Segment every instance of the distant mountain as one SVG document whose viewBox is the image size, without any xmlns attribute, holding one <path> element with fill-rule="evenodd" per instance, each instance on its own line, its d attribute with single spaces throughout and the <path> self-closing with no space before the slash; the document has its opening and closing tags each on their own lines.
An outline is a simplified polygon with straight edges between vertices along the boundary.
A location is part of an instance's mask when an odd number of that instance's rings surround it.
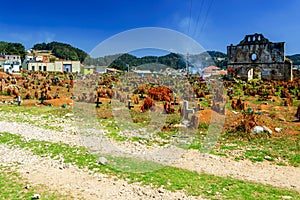
<svg viewBox="0 0 300 200">
<path fill-rule="evenodd" d="M 83 63 L 83 65 L 90 66 L 90 65 L 99 66 L 108 66 L 115 60 L 120 56 L 123 54 L 116 54 L 114 55 L 110 55 L 102 57 L 96 58 L 92 58 L 89 56 L 87 56 Z"/>
<path fill-rule="evenodd" d="M 130 54 L 120 54 L 112 55 L 96 58 L 92 58 L 84 51 L 78 48 L 74 47 L 69 44 L 54 41 L 49 43 L 39 43 L 34 45 L 32 49 L 37 50 L 51 50 L 54 56 L 61 59 L 70 60 L 80 60 L 84 65 L 107 66 L 122 70 L 127 70 L 127 66 L 140 66 L 146 64 L 152 63 L 156 63 L 159 68 L 163 66 L 162 65 L 176 69 L 186 69 L 186 55 L 182 55 L 174 53 L 170 53 L 166 55 L 162 56 L 147 56 L 139 58 Z M 196 55 L 190 55 L 188 59 L 189 66 L 194 67 L 199 67 L 203 68 L 211 65 L 215 65 L 221 68 L 226 68 L 227 62 L 227 57 L 224 53 L 216 51 L 209 51 Z M 23 61 L 25 57 L 26 52 L 24 46 L 20 43 L 0 42 L 0 53 L 9 54 L 14 54 L 21 55 Z M 300 63 L 300 55 L 298 55 L 297 59 Z"/>
<path fill-rule="evenodd" d="M 212 58 L 213 59 L 216 66 L 222 69 L 227 69 L 227 54 L 223 53 L 224 52 L 214 51 L 208 51 L 208 53 Z"/>
<path fill-rule="evenodd" d="M 104 65 L 121 70 L 127 70 L 127 66 L 140 66 L 145 64 L 154 63 L 158 66 L 164 65 L 176 69 L 186 69 L 186 55 L 182 55 L 174 53 L 170 53 L 166 55 L 162 56 L 147 56 L 139 58 L 130 54 L 124 53 L 126 54 L 119 54 L 97 58 L 93 58 L 87 57 L 83 65 Z M 194 55 L 189 55 L 188 62 L 189 62 L 189 66 L 194 67 L 199 67 L 203 68 L 211 65 L 215 65 L 221 68 L 226 68 L 227 62 L 227 55 L 221 52 L 215 51 L 209 51 L 200 54 Z M 143 68 L 146 66 L 142 67 Z"/>
<path fill-rule="evenodd" d="M 87 53 L 82 50 L 78 48 L 76 48 L 68 44 L 57 42 L 52 42 L 50 43 L 39 43 L 34 45 L 33 48 L 35 50 L 51 50 L 54 56 L 55 56 L 61 59 L 70 60 L 80 60 L 82 63 L 88 55 Z"/>
<path fill-rule="evenodd" d="M 292 60 L 293 64 L 296 65 L 300 65 L 300 54 L 293 54 L 295 55 L 287 56 L 285 57 L 290 58 L 288 59 Z"/>
<path fill-rule="evenodd" d="M 158 66 L 163 65 L 176 69 L 185 69 L 186 65 L 186 55 L 182 55 L 174 53 L 171 53 L 164 56 L 146 56 L 141 58 L 128 54 L 120 54 L 112 55 L 96 58 L 92 58 L 84 51 L 78 48 L 74 47 L 69 44 L 57 42 L 51 42 L 49 43 L 39 43 L 34 45 L 33 48 L 35 50 L 52 50 L 53 55 L 61 59 L 72 60 L 79 60 L 85 65 L 108 66 L 123 70 L 127 70 L 127 65 L 132 66 L 138 66 L 150 63 L 157 63 Z M 227 65 L 227 56 L 225 53 L 217 51 L 209 51 L 194 55 L 189 55 L 188 62 L 189 60 L 189 66 L 201 67 L 202 68 L 207 67 L 211 65 L 215 65 L 222 69 L 226 69 Z M 26 54 L 25 47 L 20 43 L 15 43 L 0 41 L 0 54 L 11 54 L 20 55 L 23 61 Z M 285 56 L 292 61 L 294 65 L 300 65 L 300 54 Z"/>
<path fill-rule="evenodd" d="M 139 58 L 130 54 L 124 54 L 120 56 L 115 60 L 111 63 L 110 62 L 109 66 L 120 70 L 127 70 L 127 66 L 131 66 L 129 67 L 136 66 L 140 66 L 145 64 L 154 63 L 167 66 L 176 69 L 182 69 L 186 67 L 186 63 L 184 59 L 179 55 L 174 53 L 171 53 L 164 56 L 158 56 L 160 57 L 154 56 L 147 56 Z"/>
<path fill-rule="evenodd" d="M 212 65 L 224 69 L 226 69 L 227 65 L 227 55 L 224 53 L 217 51 L 208 51 L 198 54 L 194 55 L 190 55 L 189 58 L 190 63 L 195 66 L 198 67 L 204 68 Z"/>
</svg>

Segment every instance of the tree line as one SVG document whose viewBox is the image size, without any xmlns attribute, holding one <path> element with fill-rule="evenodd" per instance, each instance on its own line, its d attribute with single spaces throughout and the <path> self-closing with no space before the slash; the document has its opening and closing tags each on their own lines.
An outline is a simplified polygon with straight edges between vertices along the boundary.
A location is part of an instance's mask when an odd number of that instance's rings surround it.
<svg viewBox="0 0 300 200">
<path fill-rule="evenodd" d="M 83 62 L 88 55 L 87 53 L 82 50 L 78 48 L 76 48 L 68 44 L 57 42 L 53 42 L 49 43 L 39 43 L 34 45 L 33 48 L 35 50 L 51 50 L 54 56 L 55 56 L 61 59 L 70 60 L 80 60 L 80 62 Z"/>
<path fill-rule="evenodd" d="M 26 54 L 25 47 L 20 43 L 15 43 L 0 41 L 0 54 L 13 55 L 20 55 L 22 60 L 24 59 Z"/>
</svg>

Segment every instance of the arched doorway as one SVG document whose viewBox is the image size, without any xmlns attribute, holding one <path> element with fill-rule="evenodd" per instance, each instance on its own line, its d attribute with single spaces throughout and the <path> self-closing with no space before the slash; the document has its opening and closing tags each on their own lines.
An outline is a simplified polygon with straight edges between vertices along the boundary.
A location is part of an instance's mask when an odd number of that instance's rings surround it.
<svg viewBox="0 0 300 200">
<path fill-rule="evenodd" d="M 262 73 L 260 68 L 256 67 L 251 67 L 253 68 L 248 69 L 247 74 L 247 79 L 248 81 L 254 79 L 261 79 L 262 77 Z"/>
<path fill-rule="evenodd" d="M 253 79 L 253 75 L 254 69 L 252 68 L 250 68 L 247 73 L 247 79 L 248 81 Z"/>
</svg>

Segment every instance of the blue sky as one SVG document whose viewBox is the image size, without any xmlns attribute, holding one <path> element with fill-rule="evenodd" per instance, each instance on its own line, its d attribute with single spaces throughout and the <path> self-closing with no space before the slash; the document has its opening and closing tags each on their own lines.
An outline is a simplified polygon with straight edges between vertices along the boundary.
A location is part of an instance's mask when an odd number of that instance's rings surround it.
<svg viewBox="0 0 300 200">
<path fill-rule="evenodd" d="M 207 50 L 215 50 L 226 52 L 226 45 L 239 43 L 246 34 L 262 33 L 273 42 L 286 41 L 286 54 L 300 53 L 300 1 L 296 0 L 274 0 L 270 1 L 256 0 L 249 1 L 239 0 L 138 0 L 108 0 L 104 1 L 100 0 L 70 1 L 65 0 L 39 1 L 7 1 L 1 6 L 0 19 L 0 41 L 21 42 L 28 48 L 32 47 L 34 43 L 57 41 L 67 43 L 89 52 L 101 42 L 114 35 L 127 30 L 143 27 L 159 27 L 171 29 L 185 34 L 195 40 Z"/>
</svg>

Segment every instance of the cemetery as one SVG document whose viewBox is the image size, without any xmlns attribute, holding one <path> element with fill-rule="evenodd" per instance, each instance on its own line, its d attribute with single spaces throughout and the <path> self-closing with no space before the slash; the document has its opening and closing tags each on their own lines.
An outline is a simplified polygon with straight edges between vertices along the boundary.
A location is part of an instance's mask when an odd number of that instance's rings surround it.
<svg viewBox="0 0 300 200">
<path fill-rule="evenodd" d="M 182 183 L 182 179 L 174 178 L 172 174 L 182 174 L 192 180 L 204 172 L 210 174 L 210 169 L 219 170 L 222 176 L 229 176 L 234 173 L 240 180 L 244 176 L 250 176 L 242 183 L 236 183 L 236 187 L 249 188 L 250 180 L 255 180 L 255 184 L 270 184 L 279 187 L 276 197 L 289 196 L 298 197 L 297 171 L 300 163 L 299 156 L 299 119 L 300 111 L 299 80 L 287 81 L 264 81 L 256 79 L 251 81 L 214 79 L 206 80 L 196 76 L 184 77 L 179 76 L 145 75 L 143 77 L 136 73 L 91 74 L 40 72 L 23 72 L 19 75 L 0 74 L 1 121 L 4 132 L 15 133 L 20 136 L 2 134 L 0 142 L 27 148 L 39 155 L 49 156 L 59 163 L 58 168 L 63 171 L 73 169 L 73 165 L 92 169 L 95 174 L 111 174 L 123 180 L 123 176 L 134 182 L 139 180 L 146 185 L 159 184 L 165 188 L 144 190 L 150 192 L 148 197 L 161 195 L 165 198 L 173 198 L 174 185 L 178 185 L 180 198 L 201 198 L 220 198 L 219 190 L 223 197 L 238 198 L 239 194 L 230 189 L 216 188 L 210 193 L 206 192 L 216 186 L 211 182 L 207 188 L 198 187 L 199 182 Z M 267 172 L 263 176 L 266 181 L 262 181 L 255 169 L 259 165 L 263 165 L 262 170 L 291 175 L 289 179 L 273 179 Z M 241 168 L 228 171 L 217 163 L 221 161 L 229 165 L 246 163 L 244 169 L 252 169 L 251 174 Z M 166 175 L 172 185 L 164 184 L 159 180 L 148 180 L 143 177 L 150 173 L 153 179 Z M 97 138 L 103 138 L 98 143 L 118 147 L 112 151 L 108 148 L 97 149 Z M 174 153 L 162 159 L 170 145 L 174 149 Z M 125 188 L 132 188 L 128 192 L 133 196 L 135 186 L 126 184 Z M 221 183 L 227 186 L 230 181 L 222 177 Z M 201 168 L 196 167 L 197 162 L 206 162 Z M 271 194 L 267 188 L 264 198 L 269 198 Z M 21 97 L 21 105 L 17 105 L 17 96 Z M 248 189 L 247 195 L 252 194 L 255 189 Z M 22 136 L 31 138 L 24 143 Z M 26 123 L 35 125 L 28 129 Z M 8 125 L 17 121 L 20 125 Z M 129 155 L 126 149 L 134 153 Z M 216 181 L 214 176 L 208 179 Z M 199 173 L 193 174 L 194 169 Z M 287 186 L 287 182 L 293 184 Z"/>
</svg>

